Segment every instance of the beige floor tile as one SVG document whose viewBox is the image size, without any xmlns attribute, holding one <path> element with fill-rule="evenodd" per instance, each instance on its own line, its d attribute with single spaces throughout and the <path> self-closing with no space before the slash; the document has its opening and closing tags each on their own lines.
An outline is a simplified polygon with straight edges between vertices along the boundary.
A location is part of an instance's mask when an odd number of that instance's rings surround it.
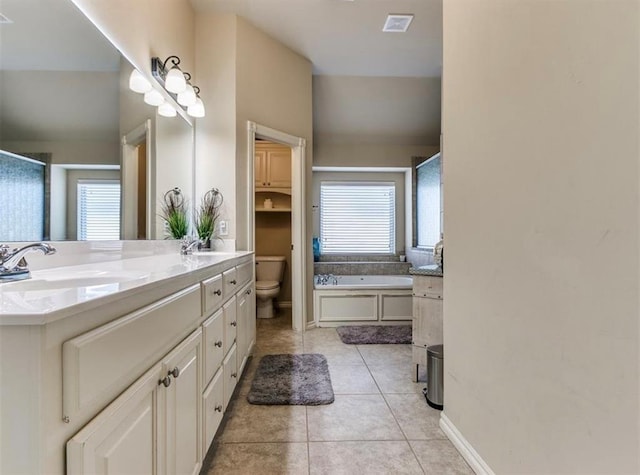
<svg viewBox="0 0 640 475">
<path fill-rule="evenodd" d="M 303 336 L 305 344 L 309 343 L 309 344 L 321 342 L 332 342 L 338 344 L 342 344 L 342 343 L 335 329 L 336 328 L 315 328 L 305 332 Z"/>
<path fill-rule="evenodd" d="M 424 396 L 417 394 L 385 394 L 384 397 L 392 411 L 407 439 L 413 440 L 441 439 L 446 437 L 439 426 L 439 422 L 441 411 L 432 408 L 428 405 Z"/>
<path fill-rule="evenodd" d="M 304 344 L 304 351 L 307 353 L 318 353 L 324 355 L 330 365 L 359 365 L 364 366 L 364 361 L 357 349 L 342 344 L 338 345 L 322 343 L 316 343 L 312 344 Z"/>
<path fill-rule="evenodd" d="M 243 374 L 239 382 L 235 393 L 239 396 L 245 396 L 249 393 L 250 389 L 260 358 L 255 356 L 250 358 L 246 366 Z"/>
<path fill-rule="evenodd" d="M 271 354 L 290 354 L 303 353 L 305 352 L 302 343 L 273 342 L 258 342 L 254 348 L 254 357 L 259 358 L 264 355 Z"/>
<path fill-rule="evenodd" d="M 236 474 L 240 475 L 253 474 L 283 474 L 300 475 L 308 473 L 308 451 L 306 443 L 254 443 L 248 444 L 239 443 L 219 444 L 216 448 L 209 466 L 200 473 L 211 475 L 223 474 L 228 475 Z"/>
<path fill-rule="evenodd" d="M 404 440 L 404 436 L 388 407 L 381 395 L 336 395 L 334 403 L 329 405 L 307 407 L 307 416 L 309 431 L 309 441 L 366 440 Z"/>
<path fill-rule="evenodd" d="M 451 443 L 448 439 L 442 440 L 410 441 L 411 446 L 426 474 L 431 475 L 474 475 L 473 471 Z"/>
<path fill-rule="evenodd" d="M 410 366 L 412 363 L 412 358 L 411 345 L 406 345 L 382 344 L 380 345 L 357 345 L 358 349 L 365 361 L 367 365 L 405 365 Z"/>
<path fill-rule="evenodd" d="M 330 364 L 329 367 L 332 385 L 335 394 L 379 394 L 380 392 L 368 369 L 363 365 L 336 365 Z"/>
<path fill-rule="evenodd" d="M 416 383 L 412 382 L 412 373 L 414 366 L 410 364 L 392 365 L 368 365 L 370 372 L 383 393 L 411 393 L 422 394 L 422 390 L 427 384 L 423 382 Z"/>
<path fill-rule="evenodd" d="M 289 405 L 285 406 L 253 405 L 248 403 L 245 395 L 238 395 L 229 409 L 229 414 L 226 418 L 220 438 L 220 442 L 299 442 L 307 440 L 306 410 L 305 406 L 299 406 Z"/>
<path fill-rule="evenodd" d="M 309 442 L 309 454 L 310 474 L 325 474 L 330 475 L 345 474 L 422 474 L 423 472 L 407 441 L 361 441 L 345 442 Z"/>
</svg>

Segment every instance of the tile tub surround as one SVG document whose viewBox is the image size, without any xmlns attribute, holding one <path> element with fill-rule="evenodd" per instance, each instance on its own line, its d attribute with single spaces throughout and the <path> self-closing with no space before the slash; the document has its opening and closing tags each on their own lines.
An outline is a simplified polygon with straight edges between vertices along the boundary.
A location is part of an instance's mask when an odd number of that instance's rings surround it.
<svg viewBox="0 0 640 475">
<path fill-rule="evenodd" d="M 355 275 L 403 275 L 407 274 L 411 266 L 410 262 L 400 262 L 399 256 L 395 255 L 324 255 L 320 257 L 320 261 L 314 263 L 314 274 Z"/>
<path fill-rule="evenodd" d="M 443 268 L 440 267 L 434 264 L 430 264 L 432 265 L 428 265 L 417 267 L 412 267 L 409 271 L 409 275 L 421 275 L 434 276 L 438 276 L 443 277 Z"/>
<path fill-rule="evenodd" d="M 403 345 L 378 345 L 356 345 L 343 344 L 334 328 L 315 328 L 303 334 L 292 332 L 289 318 L 276 318 L 271 321 L 258 321 L 257 343 L 255 352 L 232 400 L 230 413 L 225 418 L 203 466 L 202 474 L 244 474 L 248 473 L 321 474 L 351 473 L 422 474 L 426 473 L 472 475 L 472 471 L 438 426 L 440 412 L 429 407 L 422 395 L 423 383 L 412 383 L 410 372 L 411 355 Z M 321 353 L 327 357 L 336 399 L 334 404 L 326 406 L 251 406 L 245 399 L 261 354 L 290 352 L 293 346 L 296 352 Z"/>
</svg>

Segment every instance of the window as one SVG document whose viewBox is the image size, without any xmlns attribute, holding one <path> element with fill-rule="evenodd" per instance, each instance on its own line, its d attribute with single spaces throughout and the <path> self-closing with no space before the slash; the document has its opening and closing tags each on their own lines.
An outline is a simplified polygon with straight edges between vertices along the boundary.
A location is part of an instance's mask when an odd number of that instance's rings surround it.
<svg viewBox="0 0 640 475">
<path fill-rule="evenodd" d="M 120 182 L 113 180 L 79 180 L 77 188 L 78 211 L 77 224 L 77 230 L 78 240 L 120 240 Z"/>
<path fill-rule="evenodd" d="M 417 247 L 432 247 L 440 240 L 441 226 L 441 160 L 439 154 L 432 158 L 423 162 L 416 167 L 416 199 Z"/>
<path fill-rule="evenodd" d="M 395 254 L 395 187 L 393 183 L 385 182 L 321 182 L 320 191 L 320 233 L 322 254 Z"/>
</svg>

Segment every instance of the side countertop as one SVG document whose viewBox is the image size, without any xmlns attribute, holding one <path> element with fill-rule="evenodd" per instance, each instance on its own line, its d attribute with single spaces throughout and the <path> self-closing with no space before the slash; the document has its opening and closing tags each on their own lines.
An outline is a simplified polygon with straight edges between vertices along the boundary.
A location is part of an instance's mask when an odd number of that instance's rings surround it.
<svg viewBox="0 0 640 475">
<path fill-rule="evenodd" d="M 435 265 L 429 265 L 417 267 L 413 267 L 409 269 L 409 274 L 414 275 L 436 276 L 443 277 L 443 269 L 434 264 Z"/>
<path fill-rule="evenodd" d="M 41 325 L 117 302 L 126 297 L 130 297 L 157 289 L 161 286 L 183 288 L 198 283 L 213 273 L 222 272 L 231 260 L 251 256 L 254 252 L 241 251 L 237 252 L 200 252 L 185 256 L 175 253 L 124 259 L 104 262 L 58 267 L 42 270 L 33 270 L 31 279 L 13 282 L 0 283 L 0 325 Z"/>
</svg>

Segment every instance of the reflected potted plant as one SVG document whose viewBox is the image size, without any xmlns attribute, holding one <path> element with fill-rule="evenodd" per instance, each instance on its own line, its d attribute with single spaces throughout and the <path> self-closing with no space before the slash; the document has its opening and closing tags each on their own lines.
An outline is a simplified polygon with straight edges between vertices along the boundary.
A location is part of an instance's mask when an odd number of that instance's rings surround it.
<svg viewBox="0 0 640 475">
<path fill-rule="evenodd" d="M 216 229 L 220 216 L 220 211 L 223 201 L 223 196 L 217 188 L 212 188 L 202 198 L 200 205 L 196 211 L 195 222 L 196 232 L 204 248 L 211 248 L 211 239 L 220 239 L 216 234 Z"/>
<path fill-rule="evenodd" d="M 187 203 L 180 189 L 177 187 L 164 194 L 160 217 L 165 221 L 168 235 L 167 239 L 182 239 L 188 234 L 188 226 Z"/>
</svg>

